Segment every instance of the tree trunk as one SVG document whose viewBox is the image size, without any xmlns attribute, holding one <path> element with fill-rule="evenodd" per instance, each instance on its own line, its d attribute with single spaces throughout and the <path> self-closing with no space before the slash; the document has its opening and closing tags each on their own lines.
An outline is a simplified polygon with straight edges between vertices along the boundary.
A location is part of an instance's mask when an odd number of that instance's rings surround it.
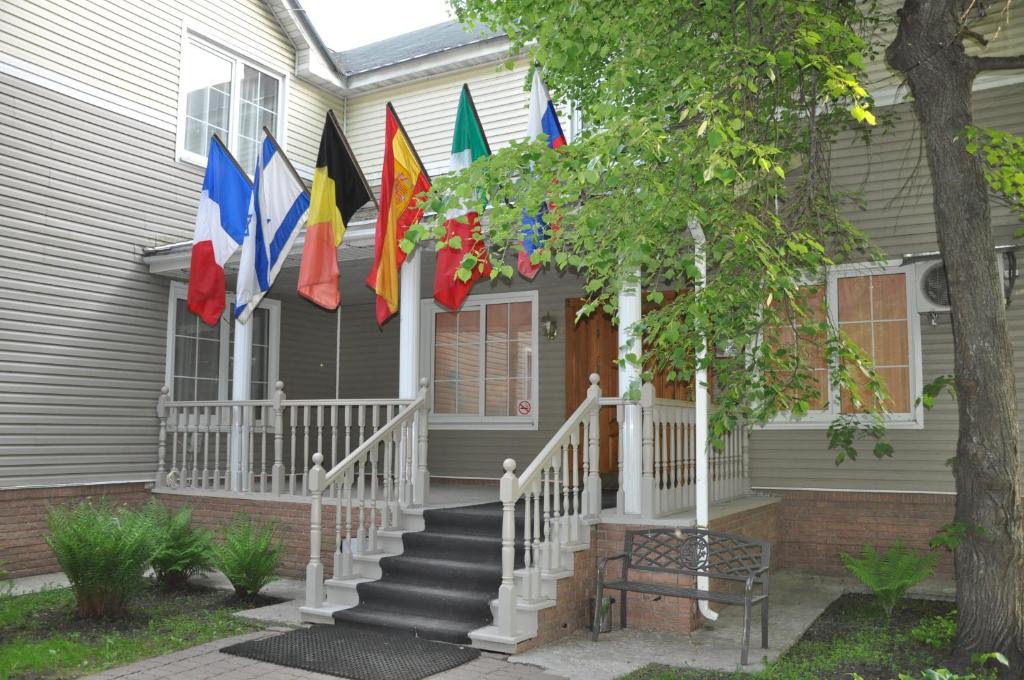
<svg viewBox="0 0 1024 680">
<path fill-rule="evenodd" d="M 1015 379 L 1012 355 L 990 221 L 988 191 L 980 159 L 965 152 L 961 132 L 972 122 L 971 101 L 975 71 L 960 39 L 959 0 L 905 0 L 896 37 L 887 50 L 888 64 L 906 76 L 914 99 L 914 109 L 922 132 L 934 193 L 933 204 L 938 242 L 944 261 L 951 299 L 955 382 L 958 395 L 959 433 L 954 469 L 957 494 L 955 521 L 968 527 L 967 537 L 955 551 L 959 620 L 956 643 L 959 652 L 1003 652 L 1011 661 L 1013 678 L 1024 672 L 1024 531 L 1021 514 L 1021 474 Z"/>
</svg>

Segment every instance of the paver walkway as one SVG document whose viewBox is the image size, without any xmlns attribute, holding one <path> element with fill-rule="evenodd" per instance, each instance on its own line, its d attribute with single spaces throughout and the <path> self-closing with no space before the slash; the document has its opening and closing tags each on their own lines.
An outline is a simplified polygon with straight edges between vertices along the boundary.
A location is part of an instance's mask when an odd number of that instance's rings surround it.
<svg viewBox="0 0 1024 680">
<path fill-rule="evenodd" d="M 221 653 L 219 649 L 235 643 L 278 634 L 287 629 L 268 629 L 262 631 L 211 642 L 89 676 L 89 680 L 269 680 L 338 680 L 337 677 L 290 668 Z M 563 680 L 562 676 L 546 673 L 535 666 L 509 663 L 504 656 L 484 653 L 481 657 L 460 667 L 432 676 L 431 680 Z"/>
</svg>

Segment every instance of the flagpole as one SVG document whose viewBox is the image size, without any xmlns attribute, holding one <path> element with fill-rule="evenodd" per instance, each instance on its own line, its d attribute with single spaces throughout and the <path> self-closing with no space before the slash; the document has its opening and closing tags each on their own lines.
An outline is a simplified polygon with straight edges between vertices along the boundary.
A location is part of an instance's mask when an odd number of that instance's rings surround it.
<svg viewBox="0 0 1024 680">
<path fill-rule="evenodd" d="M 336 311 L 336 359 L 335 366 L 336 370 L 335 383 L 335 399 L 340 399 L 340 356 L 341 324 L 341 311 L 340 304 Z"/>
</svg>

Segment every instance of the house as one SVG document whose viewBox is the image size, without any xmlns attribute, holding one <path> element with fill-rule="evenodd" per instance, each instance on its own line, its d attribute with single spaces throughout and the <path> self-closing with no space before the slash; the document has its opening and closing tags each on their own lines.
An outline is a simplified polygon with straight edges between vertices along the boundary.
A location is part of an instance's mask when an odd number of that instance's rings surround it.
<svg viewBox="0 0 1024 680">
<path fill-rule="evenodd" d="M 56 567 L 42 539 L 46 504 L 100 497 L 137 504 L 154 494 L 170 505 L 191 504 L 199 521 L 218 527 L 239 510 L 280 521 L 286 548 L 284 574 L 307 577 L 308 620 L 331 621 L 337 611 L 363 622 L 409 622 L 440 637 L 505 651 L 543 643 L 586 623 L 595 557 L 618 550 L 626 528 L 695 522 L 698 420 L 690 388 L 656 383 L 635 403 L 619 395 L 619 330 L 601 316 L 573 324 L 583 285 L 573 274 L 545 270 L 535 279 L 480 283 L 458 314 L 444 313 L 430 301 L 434 255 L 426 248 L 403 268 L 403 306 L 400 315 L 378 330 L 365 277 L 372 257 L 374 212 L 366 208 L 351 222 L 340 251 L 342 311 L 326 312 L 294 294 L 301 242 L 254 318 L 250 400 L 230 402 L 233 329 L 227 315 L 212 329 L 188 313 L 184 301 L 192 231 L 209 135 L 217 131 L 245 167 L 252 164 L 260 126 L 272 129 L 301 176 L 310 180 L 324 115 L 333 109 L 374 191 L 380 183 L 385 102 L 393 102 L 429 173 L 445 173 L 459 88 L 468 82 L 492 148 L 526 135 L 525 60 L 505 71 L 506 37 L 445 24 L 342 53 L 327 49 L 294 0 L 197 1 L 188 3 L 5 4 L 0 10 L 0 98 L 5 123 L 0 151 L 0 215 L 8 251 L 1 274 L 0 557 L 15 576 L 51 571 Z M 828 277 L 827 294 L 848 332 L 867 341 L 894 397 L 891 459 L 875 460 L 869 452 L 837 469 L 825 438 L 826 422 L 844 409 L 842 400 L 823 393 L 819 413 L 731 434 L 724 449 L 710 454 L 710 525 L 775 542 L 775 565 L 835 572 L 840 552 L 899 539 L 920 546 L 952 517 L 956 407 L 945 399 L 927 413 L 914 402 L 923 384 L 952 370 L 952 335 L 942 304 L 928 179 L 918 159 L 919 135 L 898 85 L 876 61 L 870 79 L 877 101 L 899 114 L 894 131 L 867 146 L 846 138 L 834 148 L 833 178 L 865 198 L 849 215 L 888 256 L 888 263 L 839 268 Z M 979 77 L 975 110 L 979 122 L 1024 134 L 1022 74 Z M 687 631 L 699 623 L 698 606 L 634 597 L 629 604 L 639 624 Z M 1018 53 L 1022 30 L 991 18 L 992 53 Z M 1017 217 L 994 205 L 996 242 L 1012 246 Z M 529 548 L 513 562 L 500 562 L 503 527 Z M 1024 313 L 1019 302 L 1007 310 L 1016 348 L 1024 351 Z M 502 488 L 521 511 L 497 506 Z M 451 606 L 452 592 L 472 591 Z M 579 123 L 564 117 L 571 138 Z"/>
</svg>

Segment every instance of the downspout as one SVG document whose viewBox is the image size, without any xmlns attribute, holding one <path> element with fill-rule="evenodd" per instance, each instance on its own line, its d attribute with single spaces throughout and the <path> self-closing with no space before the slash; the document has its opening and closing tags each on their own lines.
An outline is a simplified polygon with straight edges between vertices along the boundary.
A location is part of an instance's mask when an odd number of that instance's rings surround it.
<svg viewBox="0 0 1024 680">
<path fill-rule="evenodd" d="M 696 523 L 699 528 L 709 528 L 709 494 L 708 425 L 709 407 L 707 377 L 707 371 L 703 364 L 707 351 L 707 337 L 702 336 L 696 359 L 698 367 L 696 371 L 694 400 L 695 404 L 696 492 Z M 700 223 L 691 217 L 687 225 L 694 243 L 695 264 L 699 274 L 695 283 L 695 292 L 699 294 L 706 284 L 705 236 Z M 719 615 L 712 610 L 707 600 L 698 600 L 699 613 L 710 621 L 715 621 Z M 697 576 L 697 589 L 707 591 L 709 587 L 709 580 L 707 576 Z"/>
</svg>

